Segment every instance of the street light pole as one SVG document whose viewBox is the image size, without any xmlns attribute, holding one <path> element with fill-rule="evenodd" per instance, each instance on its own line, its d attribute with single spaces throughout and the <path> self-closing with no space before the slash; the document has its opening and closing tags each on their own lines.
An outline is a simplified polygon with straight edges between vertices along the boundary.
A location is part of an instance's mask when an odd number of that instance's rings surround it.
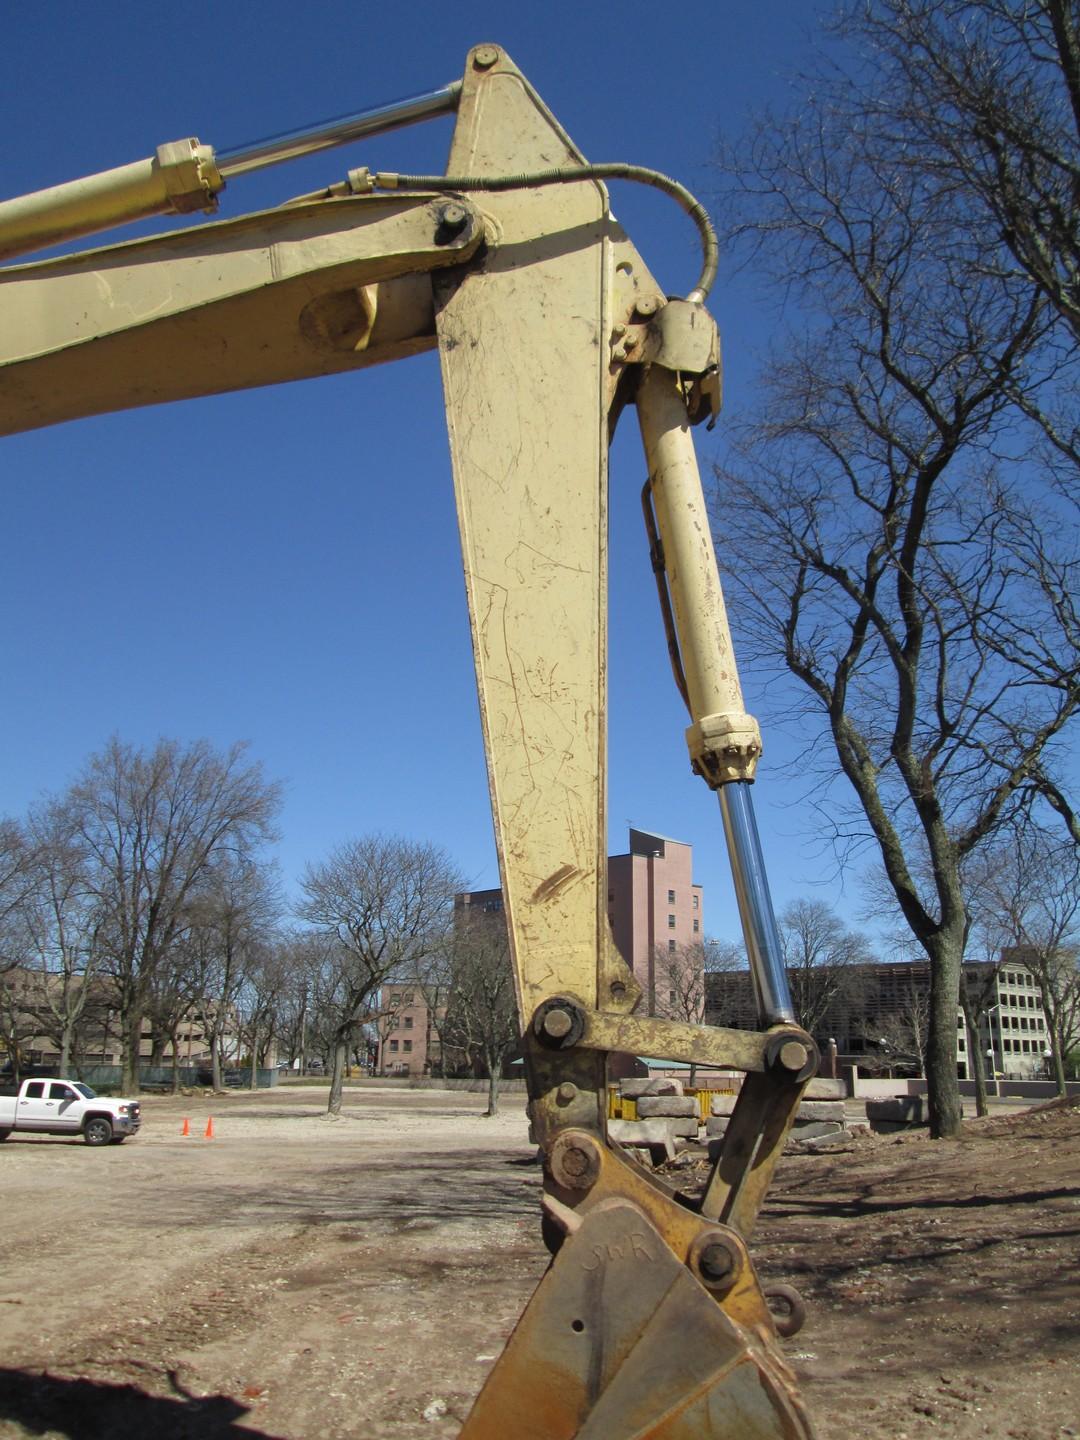
<svg viewBox="0 0 1080 1440">
<path fill-rule="evenodd" d="M 995 1083 L 995 1094 L 996 1098 L 1000 1098 L 1000 1079 L 997 1072 L 994 1049 L 991 1040 L 991 1044 L 986 1053 L 990 1066 L 990 1071 Z"/>
</svg>

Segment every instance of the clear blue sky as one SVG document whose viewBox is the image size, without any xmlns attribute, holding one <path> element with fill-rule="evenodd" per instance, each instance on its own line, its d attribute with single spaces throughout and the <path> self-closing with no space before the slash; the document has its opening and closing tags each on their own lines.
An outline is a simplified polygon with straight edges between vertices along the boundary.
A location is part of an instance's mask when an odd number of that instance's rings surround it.
<svg viewBox="0 0 1080 1440">
<path fill-rule="evenodd" d="M 434 354 L 361 374 L 92 419 L 1 442 L 0 487 L 4 537 L 0 655 L 7 699 L 0 720 L 0 813 L 19 814 L 43 792 L 61 788 L 113 731 L 139 745 L 162 735 L 250 741 L 253 754 L 287 787 L 279 857 L 287 881 L 348 836 L 380 828 L 443 844 L 477 887 L 497 884 L 437 363 Z M 434 87 L 459 76 L 469 46 L 490 39 L 508 49 L 589 159 L 636 161 L 673 173 L 708 200 L 714 147 L 764 101 L 781 105 L 824 4 L 758 0 L 692 7 L 582 4 L 325 5 L 259 0 L 174 5 L 43 1 L 6 12 L 0 95 L 7 144 L 0 194 L 18 194 L 145 156 L 159 143 L 194 134 L 219 149 Z M 643 462 L 633 416 L 624 418 L 613 454 L 610 849 L 625 850 L 628 821 L 693 843 L 710 933 L 734 937 L 738 930 L 715 798 L 687 770 L 683 711 L 671 681 L 639 514 Z M 768 708 L 745 675 L 749 706 L 764 721 L 767 756 L 755 794 L 777 904 L 804 893 L 847 908 L 815 843 L 816 820 L 769 761 Z M 442 171 L 451 123 L 444 120 L 231 184 L 220 213 L 229 218 L 340 178 L 351 165 Z M 672 292 L 686 292 L 699 261 L 692 227 L 664 197 L 615 186 L 614 207 L 656 276 Z M 713 293 L 724 342 L 729 406 L 747 394 L 771 321 L 734 276 Z M 700 433 L 703 468 L 718 443 Z"/>
</svg>

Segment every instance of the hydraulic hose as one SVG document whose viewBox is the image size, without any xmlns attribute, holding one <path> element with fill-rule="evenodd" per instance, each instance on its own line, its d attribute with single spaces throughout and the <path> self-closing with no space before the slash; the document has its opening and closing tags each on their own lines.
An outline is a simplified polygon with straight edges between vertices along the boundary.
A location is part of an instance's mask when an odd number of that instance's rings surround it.
<svg viewBox="0 0 1080 1440">
<path fill-rule="evenodd" d="M 626 180 L 651 186 L 672 197 L 690 217 L 698 230 L 703 252 L 702 268 L 695 286 L 685 298 L 696 303 L 704 302 L 716 278 L 719 255 L 718 237 L 705 208 L 684 185 L 661 172 L 645 167 L 622 163 L 600 163 L 500 176 L 440 176 L 379 172 L 371 176 L 371 184 L 380 189 L 409 189 L 462 192 L 479 191 L 504 191 L 591 180 Z"/>
</svg>

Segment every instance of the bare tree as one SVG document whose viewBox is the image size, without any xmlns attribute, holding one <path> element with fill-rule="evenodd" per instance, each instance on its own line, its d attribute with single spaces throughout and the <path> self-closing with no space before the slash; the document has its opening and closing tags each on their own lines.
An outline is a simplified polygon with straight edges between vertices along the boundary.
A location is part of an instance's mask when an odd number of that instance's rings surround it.
<svg viewBox="0 0 1080 1440">
<path fill-rule="evenodd" d="M 874 5 L 848 5 L 842 20 L 845 36 L 860 32 L 884 61 L 889 82 L 876 96 L 877 111 L 916 143 L 916 159 L 943 189 L 961 189 L 972 201 L 972 219 L 991 254 L 1003 243 L 1012 259 L 1080 339 L 1080 22 L 1071 0 L 893 0 L 875 0 Z"/>
<path fill-rule="evenodd" d="M 300 1070 L 306 1069 L 315 992 L 326 946 L 324 939 L 308 931 L 288 929 L 280 932 L 278 942 L 282 957 L 284 983 L 278 999 L 277 1022 L 277 1037 L 290 1062 L 299 1062 Z"/>
<path fill-rule="evenodd" d="M 655 1013 L 664 1018 L 695 1024 L 703 1024 L 706 1016 L 708 976 L 731 970 L 746 970 L 745 951 L 733 944 L 706 937 L 701 941 L 674 947 L 657 947 L 653 964 Z M 689 1072 L 689 1085 L 694 1086 L 697 1066 L 692 1062 Z"/>
<path fill-rule="evenodd" d="M 62 802 L 51 802 L 32 812 L 26 826 L 28 863 L 24 873 L 26 884 L 22 901 L 11 918 L 19 930 L 25 967 L 34 972 L 39 1031 L 58 1047 L 60 1074 L 68 1075 L 74 1062 L 78 1029 L 91 1001 L 101 965 L 102 954 L 98 936 L 98 912 L 86 872 L 85 853 L 74 831 L 70 810 Z"/>
<path fill-rule="evenodd" d="M 383 986 L 373 998 L 372 1006 L 367 1013 L 365 1024 L 372 1035 L 377 1046 L 379 1070 L 380 1075 L 386 1075 L 386 1048 L 390 1034 L 397 1026 L 403 1012 L 413 1000 L 413 989 L 399 982 Z"/>
<path fill-rule="evenodd" d="M 210 1046 L 213 1087 L 221 1090 L 225 1038 L 239 1023 L 239 999 L 255 969 L 263 964 L 266 948 L 282 908 L 274 874 L 268 869 L 243 856 L 224 854 L 209 870 L 189 908 L 188 929 L 182 949 L 187 958 L 186 989 L 192 1001 L 197 1000 L 203 1019 L 204 1035 Z"/>
<path fill-rule="evenodd" d="M 913 973 L 909 973 L 909 983 L 893 1009 L 874 1023 L 863 1028 L 862 1037 L 876 1048 L 876 1054 L 870 1052 L 859 1062 L 870 1068 L 893 1070 L 899 1066 L 915 1068 L 920 1076 L 926 1074 L 931 1012 L 930 997 L 926 989 L 917 984 Z"/>
<path fill-rule="evenodd" d="M 468 1061 L 479 1061 L 488 1077 L 487 1117 L 497 1114 L 500 1076 L 506 1057 L 519 1045 L 521 1037 L 505 914 L 472 913 L 467 909 L 459 909 L 454 915 L 454 925 L 447 942 L 451 960 L 452 979 L 443 1037 L 448 1050 L 457 1051 Z"/>
<path fill-rule="evenodd" d="M 345 1064 L 351 1041 L 369 1015 L 376 992 L 390 979 L 407 980 L 444 935 L 455 893 L 464 883 L 447 855 L 437 847 L 392 836 L 370 835 L 339 846 L 324 863 L 308 866 L 302 884 L 304 899 L 297 913 L 329 940 L 320 985 L 320 1007 L 329 1024 L 333 1063 L 328 1114 L 340 1115 Z"/>
<path fill-rule="evenodd" d="M 22 825 L 13 820 L 0 818 L 0 975 L 14 968 L 22 961 L 22 931 L 16 917 L 34 884 L 30 874 L 34 858 L 33 850 Z"/>
<path fill-rule="evenodd" d="M 249 1089 L 256 1089 L 258 1070 L 265 1067 L 278 1030 L 281 1002 L 289 984 L 292 952 L 274 933 L 264 929 L 248 947 L 245 958 L 243 982 L 235 1004 L 240 1039 L 248 1051 Z"/>
<path fill-rule="evenodd" d="M 705 985 L 706 963 L 709 946 L 707 941 L 673 946 L 656 945 L 654 952 L 652 971 L 655 991 L 654 1004 L 656 1016 L 686 1023 L 703 1024 L 705 1004 Z"/>
<path fill-rule="evenodd" d="M 839 807 L 837 763 L 853 803 L 836 818 L 838 843 L 875 846 L 906 924 L 931 963 L 931 1025 L 926 1057 L 932 1134 L 953 1134 L 962 1122 L 955 1058 L 956 1011 L 967 926 L 962 870 L 967 858 L 1024 808 L 1040 801 L 1068 808 L 1061 738 L 1080 706 L 1076 513 L 1041 461 L 1046 418 L 1078 379 L 1076 344 L 1043 286 L 1018 265 L 1001 236 L 991 245 L 978 193 L 945 180 L 927 137 L 937 116 L 899 109 L 897 58 L 867 49 L 840 78 L 811 76 L 794 119 L 764 122 L 733 165 L 734 237 L 741 236 L 793 304 L 793 323 L 766 381 L 764 418 L 744 424 L 724 479 L 719 546 L 742 598 L 742 640 L 756 661 L 795 677 L 791 703 L 830 804 Z M 881 13 L 930 12 L 919 0 L 888 0 Z M 965 31 L 958 21 L 951 35 L 962 51 Z M 945 3 L 950 15 L 981 8 Z"/>
<path fill-rule="evenodd" d="M 1069 842 L 1063 843 L 1046 830 L 1030 824 L 1021 826 L 996 853 L 985 880 L 988 914 L 986 923 L 1004 957 L 1023 964 L 1034 975 L 1040 987 L 1052 1067 L 1059 1094 L 1065 1095 L 1065 1058 L 1080 1041 L 1080 977 L 1076 968 L 1080 935 L 1080 852 Z"/>
<path fill-rule="evenodd" d="M 871 960 L 868 943 L 862 935 L 848 928 L 828 905 L 818 900 L 797 899 L 786 906 L 779 918 L 781 942 L 797 1021 L 810 1033 L 817 1032 L 829 1013 L 838 1002 L 855 1000 L 861 987 L 859 966 Z"/>
<path fill-rule="evenodd" d="M 116 988 L 122 1035 L 124 1090 L 136 1093 L 143 1021 L 155 972 L 188 924 L 191 904 L 217 861 L 227 853 L 245 858 L 270 838 L 279 802 L 279 787 L 265 780 L 260 766 L 246 764 L 244 745 L 219 753 L 207 742 L 159 741 L 151 751 L 140 751 L 114 737 L 101 752 L 91 757 L 67 796 L 76 836 L 85 853 L 88 878 L 99 917 L 99 933 Z"/>
</svg>

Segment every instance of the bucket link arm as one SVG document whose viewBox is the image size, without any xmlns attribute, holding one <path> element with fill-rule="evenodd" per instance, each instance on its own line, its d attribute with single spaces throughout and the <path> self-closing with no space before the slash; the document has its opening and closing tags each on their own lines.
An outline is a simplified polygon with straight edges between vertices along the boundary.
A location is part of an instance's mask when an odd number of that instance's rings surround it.
<svg viewBox="0 0 1080 1440">
<path fill-rule="evenodd" d="M 504 52 L 489 44 L 471 51 L 462 83 L 394 111 L 396 124 L 458 106 L 448 172 L 462 192 L 371 194 L 366 171 L 281 210 L 0 271 L 0 435 L 111 410 L 349 370 L 439 346 L 486 754 L 535 1135 L 545 1154 L 545 1230 L 554 1260 L 465 1424 L 464 1440 L 630 1440 L 798 1440 L 811 1434 L 746 1245 L 815 1055 L 812 1041 L 793 1024 L 748 797 L 761 740 L 743 707 L 689 427 L 719 408 L 719 360 L 715 326 L 698 300 L 668 301 L 611 215 L 605 187 Z M 649 467 L 647 510 L 672 653 L 691 721 L 687 736 L 693 767 L 719 792 L 763 1021 L 756 1035 L 634 1017 L 642 991 L 612 943 L 607 923 L 606 724 L 607 448 L 616 418 L 626 403 L 636 403 Z M 675 1195 L 607 1142 L 607 1055 L 626 1051 L 741 1068 L 746 1078 L 720 1155 L 699 1201 Z M 186 207 L 212 198 L 224 177 L 266 162 L 263 147 L 220 158 L 200 146 L 191 196 L 157 159 L 88 186 L 60 187 L 56 229 L 49 194 L 0 207 L 0 250 L 41 242 L 153 209 Z"/>
</svg>

